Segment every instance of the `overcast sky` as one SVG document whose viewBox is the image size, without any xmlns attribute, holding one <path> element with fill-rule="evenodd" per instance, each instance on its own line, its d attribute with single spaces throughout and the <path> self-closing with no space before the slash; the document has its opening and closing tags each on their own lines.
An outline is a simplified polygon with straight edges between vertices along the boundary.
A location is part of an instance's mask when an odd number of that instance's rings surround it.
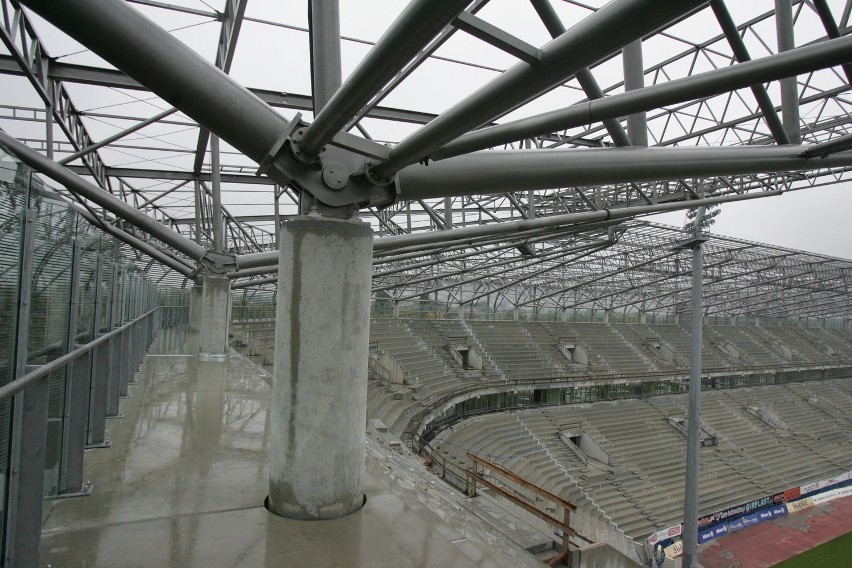
<svg viewBox="0 0 852 568">
<path fill-rule="evenodd" d="M 783 196 L 725 205 L 712 230 L 719 234 L 852 259 L 852 224 L 848 218 L 852 207 L 852 190 L 846 183 L 794 192 Z M 244 24 L 231 75 L 248 86 L 305 94 L 310 90 L 307 33 L 249 21 Z M 431 60 L 382 104 L 439 113 L 497 75 L 497 71 Z M 395 0 L 341 0 L 341 34 L 375 42 L 406 3 Z M 543 45 L 550 38 L 527 0 L 492 0 L 478 16 L 535 45 Z M 163 26 L 176 31 L 175 35 L 209 59 L 214 56 L 220 27 L 215 21 L 143 6 L 135 6 Z M 69 89 L 79 108 L 89 109 L 121 103 L 120 111 L 149 116 L 168 106 L 161 101 L 133 102 L 129 97 L 140 93 L 104 93 L 102 89 L 73 85 Z M 511 57 L 460 32 L 438 52 L 442 56 L 463 59 L 483 66 L 504 69 L 515 63 Z M 306 0 L 250 0 L 246 15 L 296 26 L 307 26 Z M 47 25 L 38 28 L 52 55 L 64 62 L 103 65 L 102 61 Z M 576 89 L 560 88 L 506 117 L 512 118 L 563 106 L 583 96 Z M 700 41 L 721 32 L 709 12 L 677 26 L 676 32 Z M 367 120 L 364 124 L 375 138 L 398 141 L 412 131 L 414 126 Z M 774 0 L 727 1 L 738 23 L 773 8 Z M 3 86 L 0 104 L 20 104 L 24 98 L 35 104 L 25 82 L 2 75 Z M 797 46 L 824 34 L 814 13 L 806 5 L 796 29 Z M 367 52 L 369 47 L 352 41 L 343 41 L 343 72 L 347 75 Z M 621 60 L 617 57 L 594 71 L 599 83 L 604 87 L 621 81 Z M 774 22 L 768 21 L 760 38 L 746 37 L 753 58 L 767 54 L 763 41 L 774 49 Z M 645 66 L 672 56 L 672 47 L 656 42 L 645 42 Z M 589 13 L 561 0 L 554 3 L 567 26 Z M 195 131 L 182 133 L 171 127 L 169 143 L 194 149 Z M 203 10 L 224 10 L 224 0 L 180 0 L 181 4 Z M 128 124 L 110 125 L 89 123 L 94 136 L 105 136 Z M 162 163 L 180 167 L 192 155 L 162 154 Z M 648 218 L 673 225 L 682 224 L 682 212 Z M 111 156 L 110 164 L 132 163 L 136 158 L 131 153 Z M 844 8 L 843 0 L 828 1 L 838 19 Z M 14 136 L 27 131 L 28 126 L 3 124 Z M 266 195 L 257 197 L 257 205 L 267 209 L 269 201 Z M 246 162 L 237 156 L 227 156 L 222 163 Z M 589 0 L 586 4 L 601 5 L 603 1 Z M 682 44 L 674 45 L 677 52 L 685 49 Z M 770 85 L 770 93 L 776 93 L 777 85 Z M 295 113 L 283 111 L 289 118 Z"/>
</svg>

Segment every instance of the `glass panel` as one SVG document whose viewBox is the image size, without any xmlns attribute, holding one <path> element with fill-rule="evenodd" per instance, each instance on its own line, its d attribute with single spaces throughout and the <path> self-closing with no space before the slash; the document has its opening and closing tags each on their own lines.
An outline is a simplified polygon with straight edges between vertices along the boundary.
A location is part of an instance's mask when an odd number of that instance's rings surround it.
<svg viewBox="0 0 852 568">
<path fill-rule="evenodd" d="M 87 343 L 93 339 L 93 333 L 95 322 L 95 293 L 98 285 L 97 279 L 97 267 L 100 244 L 100 237 L 95 228 L 86 223 L 82 223 L 78 226 L 77 237 L 80 252 L 79 271 L 79 278 L 77 302 L 77 328 L 75 332 L 75 342 L 79 344 Z"/>
<path fill-rule="evenodd" d="M 70 311 L 72 240 L 76 232 L 77 215 L 53 192 L 47 191 L 39 178 L 33 175 L 30 191 L 30 207 L 35 210 L 34 230 L 33 265 L 27 359 L 28 365 L 43 365 L 67 353 L 69 315 Z M 49 378 L 49 390 L 45 485 L 45 496 L 54 496 L 58 490 L 66 384 L 66 373 L 63 369 L 51 374 Z"/>
<path fill-rule="evenodd" d="M 25 208 L 26 188 L 20 175 L 18 163 L 0 147 L 0 321 L 4 322 L 0 327 L 0 386 L 11 382 L 14 376 L 14 353 L 16 343 L 20 269 L 20 252 L 22 240 L 22 221 Z M 0 534 L 3 534 L 3 526 L 6 514 L 7 486 L 10 442 L 10 418 L 11 400 L 0 403 L 0 479 L 2 495 L 0 502 Z M 3 544 L 0 538 L 0 555 L 3 555 Z"/>
<path fill-rule="evenodd" d="M 101 287 L 101 301 L 99 307 L 99 319 L 98 328 L 100 333 L 105 333 L 110 331 L 110 325 L 111 309 L 113 297 L 114 265 L 114 254 L 113 250 L 115 245 L 112 237 L 108 236 L 102 236 L 101 253 L 102 272 L 100 285 Z"/>
</svg>

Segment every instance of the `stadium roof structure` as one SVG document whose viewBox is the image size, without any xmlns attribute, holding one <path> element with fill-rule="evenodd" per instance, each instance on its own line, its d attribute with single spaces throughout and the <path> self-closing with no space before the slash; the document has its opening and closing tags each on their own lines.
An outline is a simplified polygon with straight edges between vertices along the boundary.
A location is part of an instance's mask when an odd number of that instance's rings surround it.
<svg viewBox="0 0 852 568">
<path fill-rule="evenodd" d="M 688 306 L 688 260 L 676 250 L 680 230 L 637 219 L 650 214 L 755 198 L 846 182 L 852 167 L 849 86 L 852 74 L 851 2 L 821 0 L 764 2 L 613 0 L 414 0 L 410 2 L 257 2 L 222 0 L 73 2 L 0 0 L 4 14 L 0 27 L 0 142 L 47 176 L 139 253 L 143 269 L 161 265 L 180 282 L 209 272 L 229 275 L 237 287 L 273 289 L 277 267 L 276 220 L 312 211 L 331 216 L 359 216 L 374 226 L 374 295 L 400 302 L 429 296 L 452 305 L 550 309 L 596 309 L 679 313 Z M 713 235 L 707 246 L 705 310 L 717 315 L 851 319 L 852 261 Z"/>
</svg>

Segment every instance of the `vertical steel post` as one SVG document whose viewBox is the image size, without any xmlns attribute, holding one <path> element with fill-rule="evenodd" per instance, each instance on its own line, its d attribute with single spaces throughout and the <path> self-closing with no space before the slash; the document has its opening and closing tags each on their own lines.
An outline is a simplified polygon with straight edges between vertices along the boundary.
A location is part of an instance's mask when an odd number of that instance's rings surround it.
<svg viewBox="0 0 852 568">
<path fill-rule="evenodd" d="M 202 244 L 202 218 L 201 203 L 202 195 L 200 181 L 197 179 L 194 180 L 194 193 L 195 197 L 194 201 L 195 217 L 194 221 L 195 231 L 195 242 L 200 245 Z"/>
<path fill-rule="evenodd" d="M 64 496 L 80 494 L 83 480 L 83 454 L 85 445 L 91 352 L 77 359 L 66 368 L 65 390 L 63 416 L 61 467 L 59 477 L 59 495 Z M 66 352 L 72 351 L 77 345 L 76 336 L 79 312 L 80 282 L 80 262 L 83 250 L 76 237 L 73 241 L 73 248 L 71 264 L 71 285 Z M 83 340 L 87 342 L 92 339 L 91 334 Z"/>
<path fill-rule="evenodd" d="M 452 201 L 452 197 L 444 197 L 444 229 L 453 229 L 453 218 Z"/>
<path fill-rule="evenodd" d="M 273 198 L 275 231 L 274 232 L 274 242 L 275 248 L 277 251 L 279 244 L 280 215 L 280 201 L 279 201 L 281 193 L 277 184 L 273 184 Z"/>
<path fill-rule="evenodd" d="M 623 57 L 624 83 L 625 92 L 644 88 L 644 72 L 642 46 L 642 40 L 635 40 L 624 47 L 622 53 Z M 648 147 L 647 122 L 646 113 L 642 112 L 632 114 L 627 116 L 627 133 L 632 145 L 644 147 Z"/>
<path fill-rule="evenodd" d="M 105 357 L 108 362 L 107 389 L 107 418 L 117 418 L 121 416 L 119 411 L 120 365 L 119 343 L 117 338 L 113 337 L 107 341 L 107 353 Z M 122 271 L 118 264 L 119 257 L 116 248 L 114 252 L 113 277 L 111 283 L 112 287 L 109 326 L 108 330 L 112 331 L 119 326 L 121 309 L 120 298 L 122 287 L 121 279 L 123 278 Z"/>
<path fill-rule="evenodd" d="M 44 378 L 16 395 L 10 402 L 12 409 L 7 489 L 5 515 L 4 566 L 38 566 L 43 500 L 49 378 Z M 29 326 L 32 290 L 34 240 L 36 210 L 29 207 L 28 196 L 23 218 L 21 260 L 16 333 L 14 351 L 15 378 L 21 378 L 29 369 L 27 363 Z"/>
<path fill-rule="evenodd" d="M 45 111 L 45 128 L 46 140 L 45 138 L 46 150 L 45 155 L 52 161 L 54 158 L 54 118 L 53 111 L 54 89 L 52 80 L 43 81 L 47 86 L 47 92 L 52 101 L 46 104 Z M 49 63 L 48 58 L 43 58 L 42 65 L 42 69 L 47 70 Z"/>
<path fill-rule="evenodd" d="M 339 0 L 310 0 L 308 4 L 308 12 L 310 43 L 311 77 L 314 115 L 318 115 L 339 88 L 342 82 L 339 13 Z"/>
<path fill-rule="evenodd" d="M 723 0 L 711 0 L 710 5 L 732 50 L 735 59 L 740 63 L 752 60 L 749 53 L 733 19 Z M 790 142 L 783 124 L 777 113 L 773 104 L 764 86 L 761 84 L 752 86 L 751 90 L 760 108 L 769 129 L 778 144 L 789 144 Z"/>
<path fill-rule="evenodd" d="M 530 189 L 527 193 L 527 219 L 534 219 L 536 215 L 535 208 L 535 192 Z"/>
<path fill-rule="evenodd" d="M 534 8 L 553 38 L 557 37 L 566 31 L 562 22 L 549 0 L 531 0 Z M 576 73 L 577 80 L 589 100 L 603 98 L 604 94 L 591 72 L 588 68 L 583 68 Z M 602 121 L 613 142 L 617 146 L 629 146 L 630 142 L 618 119 L 610 118 Z"/>
<path fill-rule="evenodd" d="M 780 85 L 782 106 L 782 122 L 791 144 L 801 144 L 801 138 L 797 78 L 793 76 L 779 80 Z M 795 49 L 795 44 L 792 5 L 791 0 L 775 0 L 776 28 L 779 53 Z"/>
<path fill-rule="evenodd" d="M 119 394 L 120 398 L 132 398 L 128 393 L 128 386 L 130 369 L 132 363 L 129 358 L 130 338 L 130 331 L 126 329 L 120 333 L 118 338 L 119 366 Z M 133 286 L 134 281 L 133 274 L 127 269 L 124 270 L 126 278 L 123 281 L 123 311 L 122 326 L 126 321 L 130 321 L 132 317 L 132 308 Z"/>
<path fill-rule="evenodd" d="M 87 447 L 108 447 L 109 443 L 105 440 L 105 420 L 107 408 L 107 390 L 109 371 L 108 346 L 103 344 L 94 349 L 91 355 L 91 378 L 89 392 L 89 412 L 87 442 Z M 96 276 L 94 281 L 95 289 L 93 316 L 93 340 L 101 335 L 100 318 L 103 302 L 102 285 L 104 257 L 103 253 L 98 253 Z"/>
<path fill-rule="evenodd" d="M 8 501 L 9 512 L 14 511 L 14 521 L 7 525 L 7 535 L 11 534 L 13 543 L 7 537 L 6 562 L 4 566 L 39 566 L 41 528 L 42 522 L 47 442 L 48 403 L 49 395 L 49 377 L 44 377 L 14 396 L 13 431 L 13 450 L 17 449 L 10 464 L 10 493 Z M 37 367 L 26 365 L 24 374 Z M 12 483 L 15 487 L 14 502 L 11 493 Z"/>
<path fill-rule="evenodd" d="M 4 559 L 3 566 L 14 566 L 19 523 L 18 519 L 20 505 L 27 506 L 21 497 L 21 462 L 23 457 L 21 453 L 24 404 L 24 396 L 22 392 L 10 401 L 12 414 L 11 423 L 12 434 L 9 443 L 9 479 L 6 497 L 5 526 L 6 532 L 3 545 Z M 34 226 L 36 212 L 27 205 L 22 218 L 21 266 L 18 281 L 18 310 L 16 316 L 14 358 L 15 379 L 26 374 L 30 315 L 30 302 L 32 295 L 32 266 Z"/>
<path fill-rule="evenodd" d="M 684 547 L 683 568 L 698 568 L 697 547 L 699 492 L 699 450 L 701 387 L 702 323 L 703 246 L 699 236 L 705 207 L 699 207 L 694 220 L 696 238 L 692 246 L 693 259 L 692 276 L 692 287 L 691 358 L 689 389 L 689 404 L 687 430 L 687 459 L 683 539 Z"/>
<path fill-rule="evenodd" d="M 212 219 L 211 219 L 213 238 L 213 250 L 217 252 L 224 252 L 226 248 L 225 242 L 224 219 L 222 210 L 221 193 L 221 175 L 220 162 L 219 139 L 215 134 L 210 134 L 210 141 L 211 165 L 211 175 Z"/>
</svg>

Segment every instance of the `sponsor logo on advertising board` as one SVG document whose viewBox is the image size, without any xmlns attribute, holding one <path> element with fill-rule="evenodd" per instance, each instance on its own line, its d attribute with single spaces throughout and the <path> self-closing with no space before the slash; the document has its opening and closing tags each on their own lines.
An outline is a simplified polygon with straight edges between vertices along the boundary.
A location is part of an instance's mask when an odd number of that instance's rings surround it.
<svg viewBox="0 0 852 568">
<path fill-rule="evenodd" d="M 804 510 L 813 506 L 814 502 L 812 498 L 809 497 L 804 499 L 799 500 L 786 504 L 786 507 L 789 513 L 793 513 L 799 511 Z"/>
<path fill-rule="evenodd" d="M 789 489 L 784 492 L 784 502 L 790 502 L 798 499 L 801 494 L 800 488 L 799 486 Z"/>
<path fill-rule="evenodd" d="M 667 558 L 675 558 L 681 556 L 683 552 L 683 544 L 681 540 L 667 547 L 663 550 Z"/>
<path fill-rule="evenodd" d="M 739 505 L 699 518 L 699 528 L 716 524 L 729 518 L 741 515 L 745 513 L 749 513 L 773 503 L 773 496 L 768 496 L 758 499 Z"/>
<path fill-rule="evenodd" d="M 660 541 L 665 540 L 679 536 L 682 532 L 682 525 L 679 524 L 668 528 L 660 530 L 654 533 L 647 539 L 649 543 L 653 545 Z"/>
</svg>

